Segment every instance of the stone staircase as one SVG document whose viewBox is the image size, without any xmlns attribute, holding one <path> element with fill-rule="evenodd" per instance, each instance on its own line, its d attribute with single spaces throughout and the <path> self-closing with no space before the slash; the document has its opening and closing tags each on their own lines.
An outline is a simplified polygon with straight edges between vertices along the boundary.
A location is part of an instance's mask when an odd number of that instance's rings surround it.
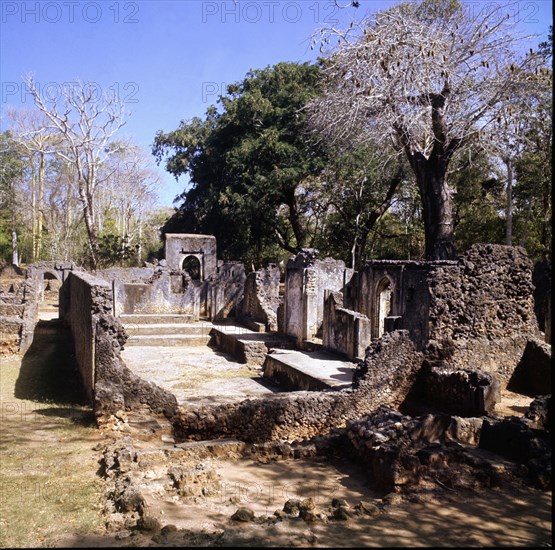
<svg viewBox="0 0 555 550">
<path fill-rule="evenodd" d="M 210 339 L 210 332 L 213 327 L 212 323 L 203 320 L 194 321 L 192 315 L 182 314 L 157 314 L 122 314 L 119 318 L 129 336 L 125 346 L 162 346 L 166 347 L 181 346 L 199 346 L 206 345 Z"/>
</svg>

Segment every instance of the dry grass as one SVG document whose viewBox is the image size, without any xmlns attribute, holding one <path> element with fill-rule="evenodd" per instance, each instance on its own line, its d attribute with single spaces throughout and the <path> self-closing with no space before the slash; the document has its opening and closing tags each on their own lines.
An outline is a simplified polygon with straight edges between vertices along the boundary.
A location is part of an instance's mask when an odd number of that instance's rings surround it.
<svg viewBox="0 0 555 550">
<path fill-rule="evenodd" d="M 39 547 L 52 546 L 59 538 L 70 533 L 84 534 L 104 532 L 101 510 L 102 481 L 97 474 L 99 453 L 92 450 L 101 440 L 101 433 L 94 427 L 91 409 L 84 401 L 71 380 L 71 360 L 64 339 L 46 330 L 23 357 L 16 355 L 0 358 L 0 547 Z M 58 359 L 60 352 L 65 352 L 66 361 Z"/>
<path fill-rule="evenodd" d="M 221 369 L 211 372 L 204 370 L 200 372 L 196 373 L 193 371 L 188 372 L 185 379 L 173 385 L 174 388 L 179 389 L 188 389 L 197 387 L 200 384 L 206 383 L 211 381 L 220 380 L 240 378 L 246 378 L 255 379 L 260 377 L 260 373 L 259 369 L 255 369 L 244 366 L 226 370 Z"/>
</svg>

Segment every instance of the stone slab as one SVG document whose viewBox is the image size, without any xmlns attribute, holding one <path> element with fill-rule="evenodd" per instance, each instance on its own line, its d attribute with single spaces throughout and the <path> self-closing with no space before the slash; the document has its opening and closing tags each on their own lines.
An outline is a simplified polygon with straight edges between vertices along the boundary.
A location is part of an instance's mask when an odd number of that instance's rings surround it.
<svg viewBox="0 0 555 550">
<path fill-rule="evenodd" d="M 356 364 L 345 360 L 330 353 L 319 351 L 312 352 L 287 350 L 273 350 L 266 357 L 264 365 L 264 376 L 276 383 L 292 390 L 319 391 L 329 389 L 342 389 L 351 387 Z"/>
</svg>

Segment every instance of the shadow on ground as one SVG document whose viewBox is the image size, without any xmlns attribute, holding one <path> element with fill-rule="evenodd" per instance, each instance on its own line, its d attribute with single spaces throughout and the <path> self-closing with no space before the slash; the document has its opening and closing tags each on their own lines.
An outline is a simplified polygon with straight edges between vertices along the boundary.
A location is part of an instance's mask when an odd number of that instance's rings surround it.
<svg viewBox="0 0 555 550">
<path fill-rule="evenodd" d="M 92 422 L 92 411 L 82 409 L 91 405 L 82 384 L 73 349 L 73 344 L 70 332 L 60 321 L 56 320 L 40 320 L 36 325 L 32 344 L 23 357 L 19 374 L 15 386 L 15 398 L 34 401 L 41 403 L 53 403 L 62 406 L 56 408 L 38 409 L 36 413 L 48 416 L 56 416 L 69 417 L 77 423 L 87 425 Z"/>
</svg>

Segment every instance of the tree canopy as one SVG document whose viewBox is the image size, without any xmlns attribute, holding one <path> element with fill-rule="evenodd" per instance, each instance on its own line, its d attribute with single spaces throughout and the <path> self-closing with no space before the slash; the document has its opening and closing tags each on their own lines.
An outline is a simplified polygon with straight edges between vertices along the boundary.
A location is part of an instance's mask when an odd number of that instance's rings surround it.
<svg viewBox="0 0 555 550">
<path fill-rule="evenodd" d="M 454 228 L 454 189 L 448 178 L 449 166 L 456 153 L 478 142 L 485 143 L 492 141 L 491 126 L 508 108 L 507 103 L 517 96 L 524 97 L 532 89 L 545 84 L 540 69 L 546 58 L 540 50 L 523 55 L 520 49 L 523 39 L 516 31 L 514 19 L 508 19 L 498 5 L 487 6 L 479 13 L 473 13 L 456 0 L 425 0 L 419 3 L 405 2 L 377 13 L 344 31 L 330 29 L 320 32 L 322 46 L 337 42 L 324 60 L 325 92 L 310 103 L 310 119 L 314 128 L 328 140 L 352 144 L 358 141 L 372 140 L 391 150 L 404 154 L 412 168 L 422 201 L 426 241 L 426 256 L 430 259 L 450 259 L 455 257 Z"/>
<path fill-rule="evenodd" d="M 308 245 L 311 208 L 307 186 L 311 177 L 319 173 L 323 166 L 325 152 L 303 132 L 305 115 L 301 108 L 319 91 L 320 69 L 316 64 L 279 63 L 273 67 L 250 71 L 242 82 L 228 86 L 226 95 L 220 98 L 219 107 L 210 106 L 204 120 L 195 118 L 188 122 L 182 121 L 177 130 L 168 133 L 158 132 L 152 149 L 159 163 L 165 158 L 168 171 L 177 177 L 187 175 L 190 179 L 190 188 L 179 197 L 183 202 L 174 216 L 166 225 L 166 231 L 210 232 L 215 235 L 225 256 L 229 258 L 249 258 L 257 264 L 276 254 L 275 242 L 283 250 L 294 252 Z"/>
</svg>

